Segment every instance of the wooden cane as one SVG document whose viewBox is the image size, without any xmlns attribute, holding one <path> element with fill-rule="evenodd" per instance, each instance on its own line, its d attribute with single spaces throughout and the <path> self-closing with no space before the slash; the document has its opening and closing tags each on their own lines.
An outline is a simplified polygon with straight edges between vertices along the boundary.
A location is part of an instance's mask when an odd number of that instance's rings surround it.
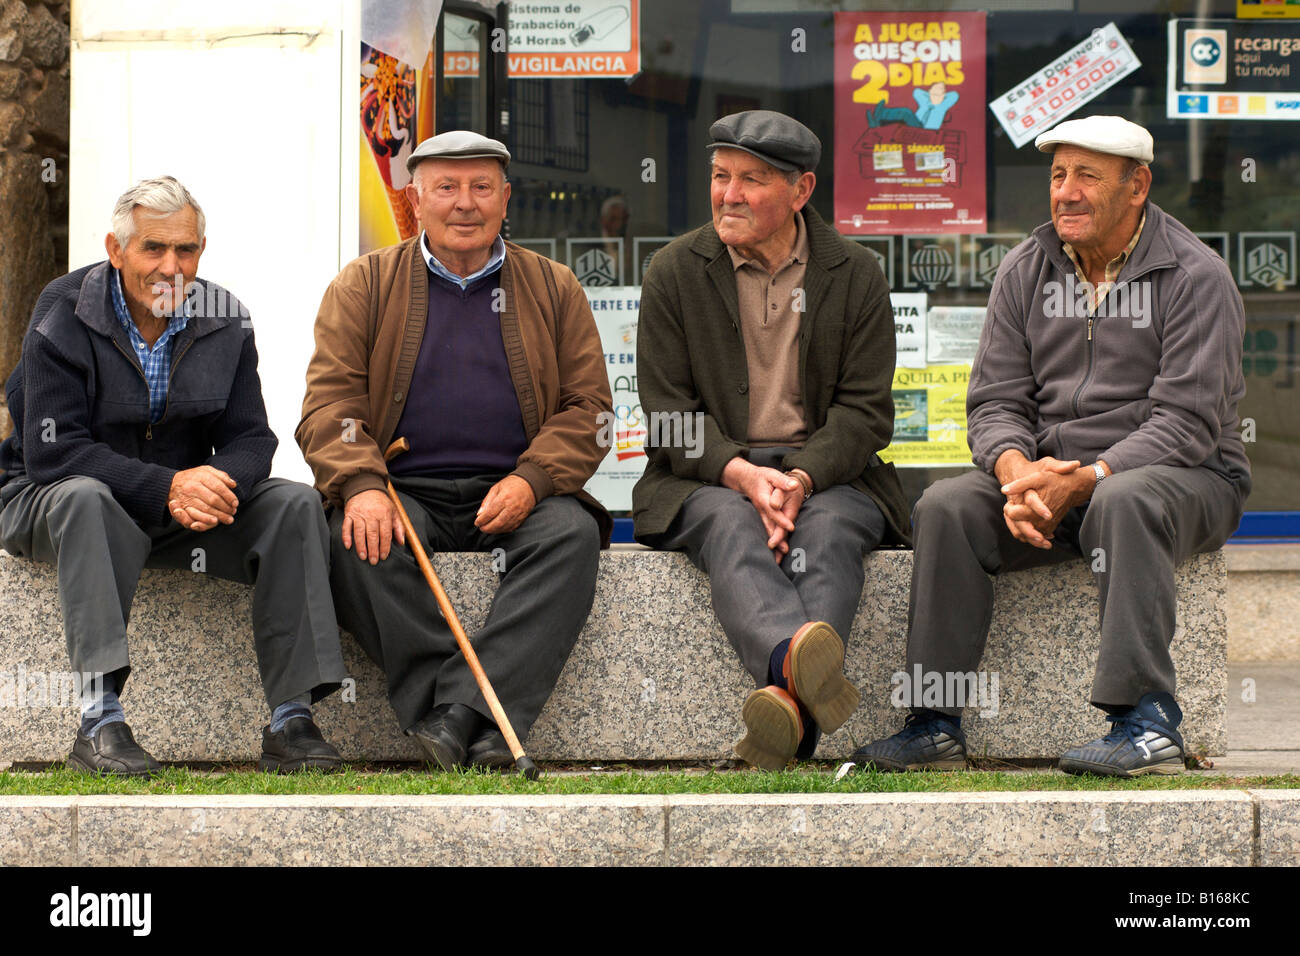
<svg viewBox="0 0 1300 956">
<path fill-rule="evenodd" d="M 534 762 L 527 756 L 512 727 L 464 631 L 456 613 L 427 556 L 405 509 L 390 480 L 386 482 L 388 496 L 395 506 L 408 543 L 447 623 L 514 758 L 517 770 L 527 779 L 537 779 L 540 773 Z M 386 462 L 411 448 L 406 438 L 399 438 L 389 446 L 384 456 Z"/>
</svg>

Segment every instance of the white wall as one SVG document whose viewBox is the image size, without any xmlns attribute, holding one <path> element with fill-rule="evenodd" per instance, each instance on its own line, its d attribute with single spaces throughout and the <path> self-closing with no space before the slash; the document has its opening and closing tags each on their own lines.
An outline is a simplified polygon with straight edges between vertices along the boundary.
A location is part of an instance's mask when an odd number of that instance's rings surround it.
<svg viewBox="0 0 1300 956">
<path fill-rule="evenodd" d="M 83 0 L 72 5 L 70 211 L 69 266 L 73 269 L 105 258 L 104 241 L 114 200 L 137 180 L 166 173 L 179 178 L 192 192 L 207 216 L 207 246 L 198 273 L 230 289 L 250 309 L 260 356 L 260 373 L 271 424 L 280 440 L 273 474 L 309 481 L 311 476 L 292 437 L 301 407 L 315 315 L 325 286 L 357 251 L 357 128 L 358 0 Z"/>
</svg>

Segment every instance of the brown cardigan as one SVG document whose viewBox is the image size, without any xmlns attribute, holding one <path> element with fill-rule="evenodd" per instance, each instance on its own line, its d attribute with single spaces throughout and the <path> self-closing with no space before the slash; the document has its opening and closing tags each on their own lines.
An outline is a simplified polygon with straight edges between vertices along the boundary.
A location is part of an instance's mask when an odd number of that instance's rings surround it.
<svg viewBox="0 0 1300 956">
<path fill-rule="evenodd" d="M 407 396 L 427 319 L 428 271 L 416 237 L 353 260 L 326 289 L 315 325 L 315 350 L 307 371 L 307 391 L 295 437 L 313 471 L 316 487 L 330 505 L 338 506 L 361 491 L 385 489 L 387 474 L 382 452 L 391 442 Z M 602 347 L 585 294 L 569 269 L 508 242 L 501 274 L 501 332 L 529 444 L 513 473 L 527 480 L 538 502 L 550 494 L 574 494 L 597 519 L 606 545 L 613 526 L 609 514 L 582 489 L 608 451 L 597 443 L 602 414 L 613 410 Z"/>
</svg>

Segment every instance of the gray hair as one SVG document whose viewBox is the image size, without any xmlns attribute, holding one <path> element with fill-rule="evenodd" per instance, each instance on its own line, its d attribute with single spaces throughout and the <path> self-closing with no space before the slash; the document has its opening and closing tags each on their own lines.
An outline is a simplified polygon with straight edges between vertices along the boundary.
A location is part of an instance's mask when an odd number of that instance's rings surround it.
<svg viewBox="0 0 1300 956">
<path fill-rule="evenodd" d="M 786 183 L 792 185 L 797 183 L 804 173 L 811 171 L 797 168 L 789 171 L 781 170 L 769 163 L 767 164 L 785 179 Z M 716 150 L 710 150 L 709 153 L 708 163 L 711 174 L 714 166 L 714 158 L 716 154 Z"/>
<path fill-rule="evenodd" d="M 194 208 L 197 219 L 198 240 L 201 245 L 204 239 L 206 220 L 202 209 L 189 192 L 179 181 L 169 175 L 141 181 L 126 191 L 116 202 L 111 219 L 113 235 L 124 249 L 137 229 L 133 213 L 137 206 L 143 207 L 151 213 L 160 216 L 172 215 L 188 207 Z"/>
</svg>

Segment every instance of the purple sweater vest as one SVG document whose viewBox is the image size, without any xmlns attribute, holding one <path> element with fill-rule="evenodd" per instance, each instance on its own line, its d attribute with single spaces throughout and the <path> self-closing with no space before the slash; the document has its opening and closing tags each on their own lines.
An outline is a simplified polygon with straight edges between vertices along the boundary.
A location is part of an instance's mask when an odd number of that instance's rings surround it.
<svg viewBox="0 0 1300 956">
<path fill-rule="evenodd" d="M 499 313 L 491 308 L 500 277 L 500 270 L 471 283 L 465 290 L 429 271 L 429 306 L 425 329 L 407 399 L 396 433 L 409 440 L 412 450 L 392 460 L 391 474 L 444 478 L 459 478 L 512 472 L 528 444 L 501 334 Z"/>
</svg>

